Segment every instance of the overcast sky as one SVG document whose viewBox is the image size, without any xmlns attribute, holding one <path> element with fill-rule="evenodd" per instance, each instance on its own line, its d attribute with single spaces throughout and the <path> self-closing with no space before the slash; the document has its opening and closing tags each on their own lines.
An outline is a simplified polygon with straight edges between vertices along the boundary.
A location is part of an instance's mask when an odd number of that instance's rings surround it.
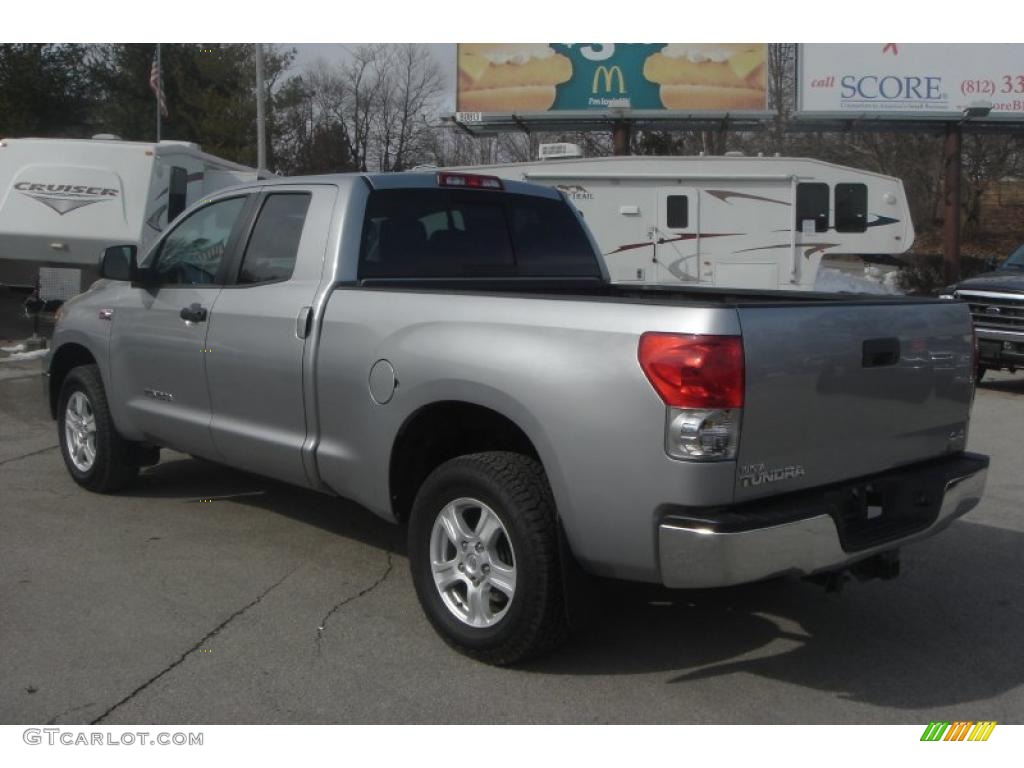
<svg viewBox="0 0 1024 768">
<path fill-rule="evenodd" d="M 348 54 L 346 50 L 355 47 L 355 43 L 344 44 L 326 43 L 322 44 L 308 43 L 281 43 L 282 48 L 294 47 L 298 53 L 291 69 L 297 73 L 320 58 L 330 63 L 342 62 Z M 455 103 L 456 61 L 456 44 L 423 44 L 432 54 L 440 67 L 445 88 L 445 99 L 442 105 L 443 110 L 454 111 Z"/>
</svg>

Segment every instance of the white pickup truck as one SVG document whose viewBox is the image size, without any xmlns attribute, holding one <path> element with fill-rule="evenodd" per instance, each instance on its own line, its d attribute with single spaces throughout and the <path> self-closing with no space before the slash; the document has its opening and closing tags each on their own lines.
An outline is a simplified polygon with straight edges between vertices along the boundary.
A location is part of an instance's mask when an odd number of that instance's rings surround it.
<svg viewBox="0 0 1024 768">
<path fill-rule="evenodd" d="M 591 573 L 682 588 L 729 585 L 785 574 L 822 574 L 846 568 L 892 575 L 893 553 L 901 545 L 936 532 L 979 503 L 989 460 L 965 451 L 974 384 L 975 351 L 968 308 L 950 301 L 676 287 L 612 286 L 580 217 L 559 191 L 480 175 L 442 172 L 273 180 L 221 192 L 184 213 L 139 261 L 132 247 L 107 249 L 103 282 L 63 306 L 47 366 L 49 398 L 68 472 L 83 488 L 106 493 L 122 488 L 165 447 L 356 501 L 389 520 L 408 523 L 408 556 L 418 596 L 431 623 L 452 646 L 491 663 L 512 663 L 550 648 L 567 636 L 566 575 L 572 563 Z"/>
</svg>

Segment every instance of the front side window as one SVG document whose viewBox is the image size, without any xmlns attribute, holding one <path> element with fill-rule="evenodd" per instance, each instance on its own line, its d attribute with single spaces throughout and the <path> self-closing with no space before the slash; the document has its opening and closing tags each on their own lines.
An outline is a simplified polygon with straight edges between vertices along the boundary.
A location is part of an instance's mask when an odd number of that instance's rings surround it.
<svg viewBox="0 0 1024 768">
<path fill-rule="evenodd" d="M 858 183 L 840 183 L 835 186 L 835 226 L 837 232 L 865 232 L 867 227 L 867 185 Z"/>
<path fill-rule="evenodd" d="M 154 264 L 158 283 L 165 285 L 190 285 L 217 284 L 218 274 L 228 243 L 246 202 L 246 197 L 237 197 L 216 202 L 194 212 L 176 226 L 166 237 L 156 253 Z"/>
<path fill-rule="evenodd" d="M 797 188 L 797 208 L 795 224 L 797 231 L 805 232 L 809 226 L 816 232 L 826 232 L 829 227 L 829 186 L 824 183 L 798 183 Z M 813 225 L 805 225 L 805 222 L 813 222 Z"/>
<path fill-rule="evenodd" d="M 274 282 L 288 280 L 292 275 L 296 261 L 301 237 L 311 196 L 307 193 L 270 194 L 263 204 L 246 247 L 238 278 L 238 283 L 247 284 Z"/>
</svg>

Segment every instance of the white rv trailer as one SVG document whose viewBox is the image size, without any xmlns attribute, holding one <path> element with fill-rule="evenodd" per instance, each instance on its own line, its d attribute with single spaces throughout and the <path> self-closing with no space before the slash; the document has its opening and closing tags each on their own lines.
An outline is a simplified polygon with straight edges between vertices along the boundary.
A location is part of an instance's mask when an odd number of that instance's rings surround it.
<svg viewBox="0 0 1024 768">
<path fill-rule="evenodd" d="M 893 255 L 905 252 L 914 242 L 914 230 L 903 186 L 899 179 L 810 159 L 728 156 L 674 157 L 641 156 L 546 160 L 462 169 L 559 188 L 574 203 L 593 232 L 613 282 L 664 284 L 681 283 L 746 288 L 813 290 L 822 258 L 837 255 Z"/>
<path fill-rule="evenodd" d="M 153 143 L 123 141 L 103 136 L 90 140 L 21 138 L 0 140 L 0 284 L 15 286 L 36 286 L 40 268 L 63 268 L 62 276 L 75 278 L 82 291 L 97 278 L 101 251 L 113 244 L 136 244 L 143 250 L 183 209 L 217 189 L 254 180 L 259 176 L 257 170 L 204 153 L 195 143 L 172 141 Z"/>
</svg>

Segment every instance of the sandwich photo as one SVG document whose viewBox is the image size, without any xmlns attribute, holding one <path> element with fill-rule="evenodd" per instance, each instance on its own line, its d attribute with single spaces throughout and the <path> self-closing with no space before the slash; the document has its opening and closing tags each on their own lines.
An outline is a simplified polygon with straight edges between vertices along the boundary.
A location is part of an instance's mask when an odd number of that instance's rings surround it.
<svg viewBox="0 0 1024 768">
<path fill-rule="evenodd" d="M 568 81 L 572 75 L 571 61 L 544 43 L 520 43 L 492 44 L 476 43 L 458 45 L 458 111 L 501 112 L 528 112 L 549 110 L 554 103 L 557 85 Z"/>
<path fill-rule="evenodd" d="M 766 46 L 762 44 L 699 44 L 673 43 L 647 58 L 644 64 L 644 77 L 649 81 L 660 85 L 660 97 L 664 108 L 674 110 L 710 110 L 765 109 L 765 84 Z"/>
</svg>

